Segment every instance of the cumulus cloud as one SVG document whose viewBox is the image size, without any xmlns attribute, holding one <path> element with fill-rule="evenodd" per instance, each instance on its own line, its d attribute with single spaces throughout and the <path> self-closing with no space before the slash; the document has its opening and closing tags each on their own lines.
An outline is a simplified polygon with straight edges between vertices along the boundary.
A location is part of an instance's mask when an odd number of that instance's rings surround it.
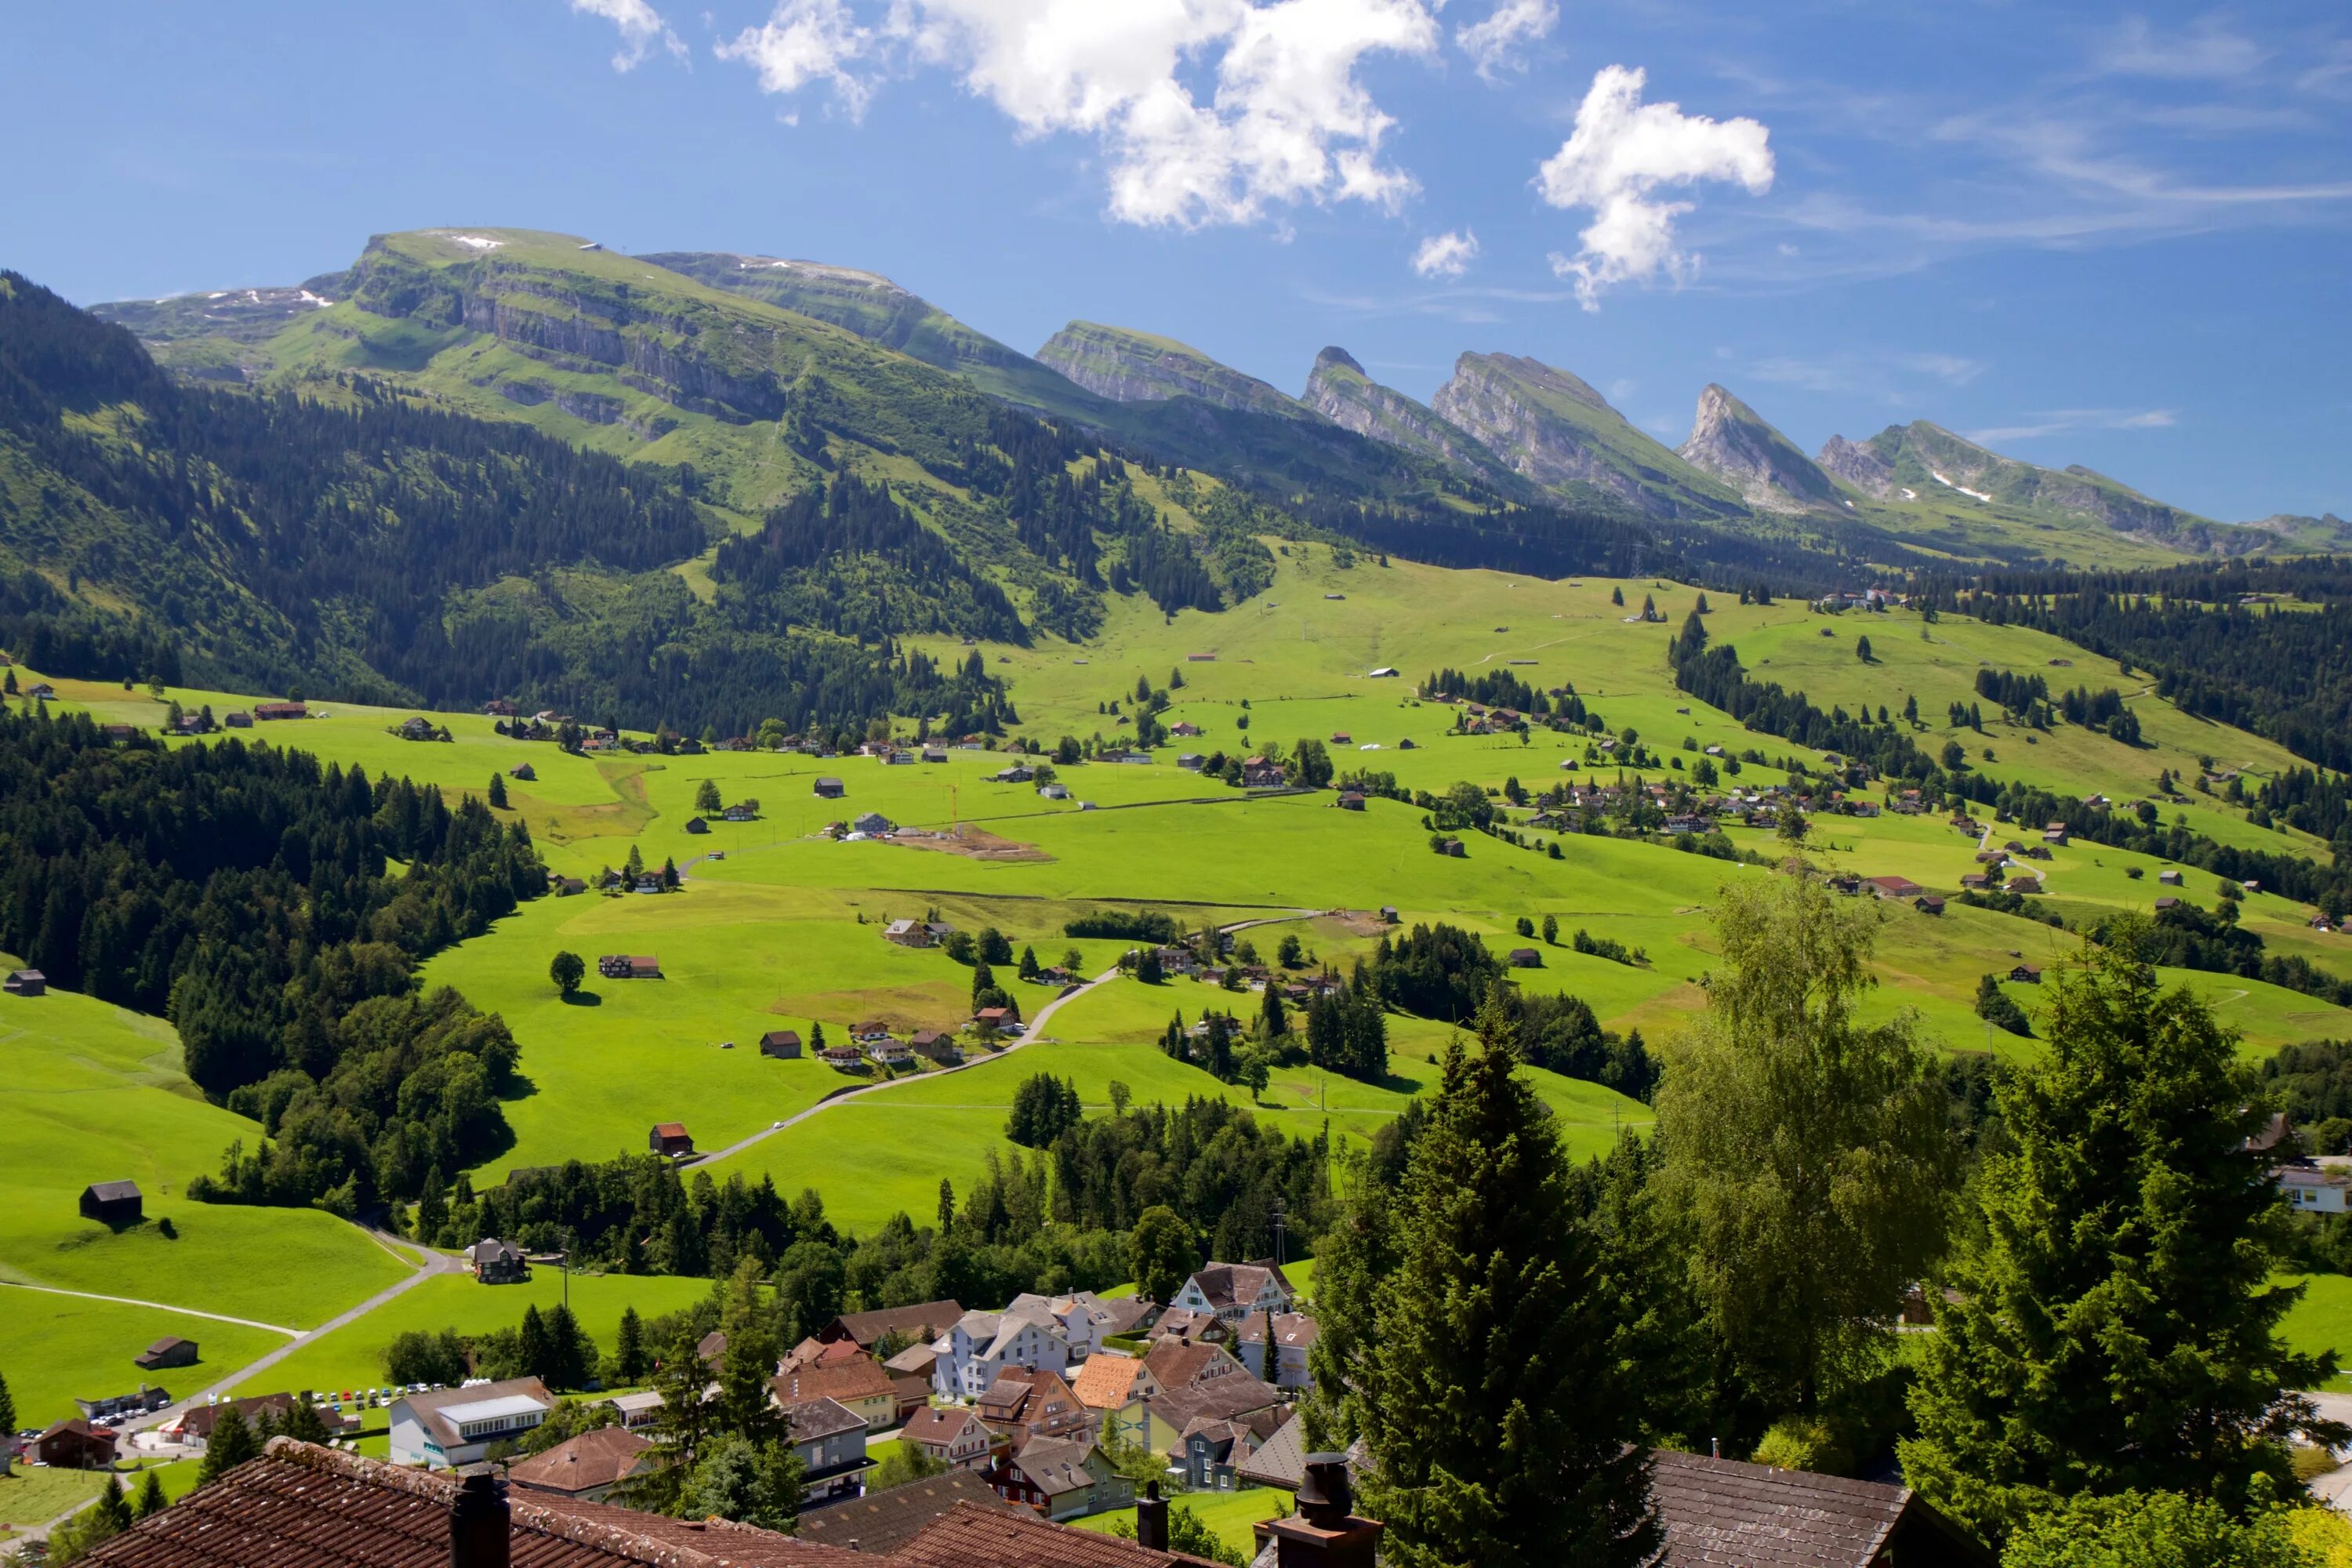
<svg viewBox="0 0 2352 1568">
<path fill-rule="evenodd" d="M 622 48 L 613 57 L 612 65 L 616 71 L 626 72 L 641 62 L 657 43 L 674 56 L 683 57 L 687 51 L 684 44 L 646 0 L 569 0 L 572 12 L 601 17 L 613 23 L 622 35 Z"/>
<path fill-rule="evenodd" d="M 1684 113 L 1675 103 L 1643 104 L 1645 71 L 1614 65 L 1600 70 L 1580 109 L 1571 136 L 1540 168 L 1535 183 L 1541 199 L 1553 207 L 1590 209 L 1594 217 L 1580 233 L 1581 249 L 1574 256 L 1553 254 L 1555 274 L 1572 279 L 1585 310 L 1597 310 L 1600 293 L 1617 284 L 1665 274 L 1678 283 L 1694 272 L 1701 258 L 1676 249 L 1674 222 L 1694 204 L 1660 198 L 1662 187 L 1687 187 L 1702 181 L 1733 181 L 1755 195 L 1769 190 L 1775 171 L 1765 126 L 1747 117 L 1723 121 Z"/>
<path fill-rule="evenodd" d="M 752 65 L 763 92 L 790 95 L 816 81 L 829 81 L 853 119 L 861 116 L 871 92 L 870 83 L 850 68 L 875 46 L 875 32 L 859 24 L 842 0 L 779 0 L 765 24 L 746 28 L 734 38 L 713 46 L 717 58 Z"/>
<path fill-rule="evenodd" d="M 1525 68 L 1524 46 L 1548 36 L 1558 23 L 1559 12 L 1555 0 L 1498 0 L 1493 12 L 1482 21 L 1465 24 L 1455 31 L 1455 44 L 1472 58 L 1480 75 L 1491 80 L 1504 69 Z"/>
<path fill-rule="evenodd" d="M 1479 244 L 1474 233 L 1467 230 L 1457 230 L 1425 237 L 1416 250 L 1411 263 L 1413 272 L 1423 278 L 1457 278 L 1462 276 L 1479 254 Z"/>
<path fill-rule="evenodd" d="M 887 75 L 927 67 L 952 71 L 968 91 L 995 106 L 1027 137 L 1072 132 L 1097 137 L 1107 154 L 1110 215 L 1131 224 L 1188 226 L 1255 221 L 1277 205 L 1354 199 L 1392 211 L 1418 187 L 1409 174 L 1382 159 L 1382 142 L 1394 124 L 1357 75 L 1366 58 L 1383 53 L 1428 58 L 1438 43 L 1432 0 L 779 0 L 768 23 L 719 47 L 722 58 L 754 64 L 762 90 L 786 95 L 827 81 L 856 111 Z"/>
</svg>

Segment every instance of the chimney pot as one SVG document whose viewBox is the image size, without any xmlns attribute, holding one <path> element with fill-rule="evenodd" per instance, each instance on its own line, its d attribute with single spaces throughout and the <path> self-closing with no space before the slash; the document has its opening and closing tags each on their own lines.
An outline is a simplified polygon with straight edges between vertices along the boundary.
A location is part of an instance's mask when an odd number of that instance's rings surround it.
<svg viewBox="0 0 2352 1568">
<path fill-rule="evenodd" d="M 1144 1495 L 1137 1503 L 1136 1537 L 1139 1545 L 1148 1550 L 1169 1551 L 1169 1521 L 1168 1503 L 1161 1498 L 1160 1482 L 1155 1479 L 1147 1481 Z"/>
<path fill-rule="evenodd" d="M 1352 1497 L 1345 1453 L 1319 1452 L 1306 1456 L 1305 1476 L 1296 1496 L 1298 1516 L 1323 1528 L 1338 1528 L 1352 1511 Z"/>
<path fill-rule="evenodd" d="M 450 1508 L 450 1568 L 509 1568 L 510 1552 L 510 1513 L 504 1486 L 489 1471 L 479 1471 L 462 1478 Z"/>
</svg>

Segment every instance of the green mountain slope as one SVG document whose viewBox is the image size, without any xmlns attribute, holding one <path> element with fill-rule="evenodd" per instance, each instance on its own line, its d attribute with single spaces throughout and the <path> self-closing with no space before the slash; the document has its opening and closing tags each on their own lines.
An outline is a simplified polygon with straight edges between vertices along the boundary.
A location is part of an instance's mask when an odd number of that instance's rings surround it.
<svg viewBox="0 0 2352 1568">
<path fill-rule="evenodd" d="M 2096 534 L 2079 532 L 2079 524 L 2091 523 L 2126 542 L 2176 552 L 2231 555 L 2291 547 L 2297 534 L 2221 523 L 2161 502 L 2083 466 L 2054 469 L 2007 458 L 1928 421 L 1889 426 L 1862 444 L 1833 436 L 1820 453 L 1820 465 L 1857 490 L 1883 501 L 1938 503 L 1955 511 L 2075 528 L 2074 550 L 2097 550 Z M 2098 558 L 2085 552 L 2075 559 L 2086 562 Z"/>
<path fill-rule="evenodd" d="M 1340 426 L 1446 466 L 1512 495 L 1528 489 L 1478 439 L 1416 400 L 1371 380 L 1358 362 L 1344 350 L 1332 345 L 1320 352 L 1309 376 L 1300 402 Z"/>
<path fill-rule="evenodd" d="M 1221 408 L 1301 419 L 1314 418 L 1312 412 L 1265 383 L 1224 365 L 1198 350 L 1170 338 L 1086 321 L 1072 321 L 1039 349 L 1038 360 L 1085 389 L 1114 402 L 1129 404 L 1187 396 Z"/>
<path fill-rule="evenodd" d="M 1112 416 L 1105 403 L 1050 368 L 971 327 L 880 275 L 814 262 L 720 253 L 653 253 L 638 258 L 721 290 L 758 300 L 834 325 L 963 377 L 990 396 L 1035 411 L 1099 423 Z"/>
<path fill-rule="evenodd" d="M 1520 476 L 1569 500 L 1602 497 L 1631 505 L 1648 516 L 1675 519 L 1731 520 L 1747 510 L 1739 493 L 1633 426 L 1595 390 L 1573 374 L 1528 358 L 1499 353 L 1465 353 L 1431 405 L 1436 414 L 1469 432 Z"/>
</svg>

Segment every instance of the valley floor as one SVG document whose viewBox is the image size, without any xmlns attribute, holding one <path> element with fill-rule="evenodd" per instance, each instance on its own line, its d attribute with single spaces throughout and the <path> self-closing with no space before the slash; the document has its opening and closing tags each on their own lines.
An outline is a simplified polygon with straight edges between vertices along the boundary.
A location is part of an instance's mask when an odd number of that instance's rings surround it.
<svg viewBox="0 0 2352 1568">
<path fill-rule="evenodd" d="M 1687 767 L 1711 745 L 1820 767 L 1817 754 L 1748 731 L 1673 689 L 1664 644 L 1696 597 L 1690 587 L 1335 563 L 1324 548 L 1288 545 L 1268 593 L 1219 616 L 1123 602 L 1097 642 L 982 649 L 1012 684 L 1029 737 L 1120 740 L 1138 679 L 1177 688 L 1161 721 L 1201 728 L 1143 763 L 1065 767 L 1069 801 L 991 780 L 1003 756 L 959 749 L 933 765 L 763 752 L 583 756 L 496 735 L 488 717 L 444 714 L 450 742 L 397 739 L 403 711 L 320 702 L 324 714 L 240 735 L 476 794 L 527 761 L 538 776 L 506 787 L 555 873 L 586 879 L 630 857 L 683 872 L 677 893 L 545 897 L 429 963 L 422 977 L 505 1017 L 521 1048 L 522 1089 L 505 1107 L 517 1141 L 471 1178 L 644 1149 L 652 1124 L 680 1121 L 706 1152 L 732 1147 L 871 1077 L 760 1053 L 761 1033 L 880 1019 L 899 1034 L 964 1022 L 971 973 L 941 953 L 887 942 L 889 920 L 934 917 L 967 931 L 993 924 L 1045 963 L 1100 974 L 1129 943 L 1063 935 L 1073 917 L 1096 908 L 1163 908 L 1192 925 L 1271 921 L 1248 933 L 1268 957 L 1285 932 L 1341 971 L 1377 945 L 1381 906 L 1541 952 L 1517 983 L 1581 995 L 1607 1026 L 1664 1044 L 1702 1003 L 1718 889 L 1774 871 L 1619 837 L 1563 837 L 1559 858 L 1473 834 L 1462 859 L 1432 854 L 1421 811 L 1390 799 L 1342 812 L 1330 793 L 1252 797 L 1174 765 L 1175 755 L 1321 740 L 1339 768 L 1391 772 L 1407 790 L 1615 780 L 1615 763 L 1588 763 L 1583 737 L 1455 735 L 1459 708 L 1415 697 L 1430 672 L 1505 670 L 1544 688 L 1569 683 L 1613 730 Z M 70 1400 L 138 1386 L 132 1353 L 168 1332 L 199 1340 L 201 1364 L 162 1375 L 174 1395 L 209 1384 L 406 1277 L 413 1264 L 326 1214 L 196 1205 L 179 1194 L 259 1127 L 203 1100 L 185 1078 L 169 1026 L 59 991 L 1 1001 L 1 1279 L 90 1295 L 0 1289 L 0 1362 L 28 1426 L 72 1414 Z M 1138 1104 L 1222 1096 L 1298 1133 L 1361 1142 L 1432 1084 L 1450 1026 L 1391 1016 L 1390 1076 L 1372 1086 L 1304 1067 L 1276 1071 L 1261 1098 L 1165 1057 L 1156 1044 L 1171 1018 L 1258 1004 L 1182 977 L 1154 985 L 1122 977 L 1075 999 L 1011 1058 L 942 1078 L 925 1071 L 778 1131 L 706 1168 L 820 1192 L 837 1224 L 866 1232 L 901 1210 L 927 1218 L 943 1178 L 963 1189 L 1003 1138 L 1013 1091 L 1036 1071 L 1069 1077 L 1091 1113 L 1121 1084 Z M 2162 768 L 2195 781 L 2206 760 L 2259 779 L 2294 763 L 2269 742 L 2184 716 L 2110 663 L 2035 633 L 1898 614 L 1827 617 L 1798 605 L 1740 606 L 1717 596 L 1707 624 L 1759 676 L 1848 705 L 1917 703 L 1931 750 L 1958 733 L 1986 772 L 2080 795 L 2148 796 Z M 1990 1030 L 1973 1011 L 1980 976 L 2064 962 L 2078 939 L 2039 922 L 1952 903 L 1937 917 L 1887 900 L 1874 1009 L 1912 1008 L 1949 1049 L 2032 1053 L 2036 1041 Z M 383 1347 L 403 1329 L 500 1328 L 565 1287 L 544 1270 L 528 1285 L 497 1289 L 437 1276 L 292 1353 L 242 1392 L 382 1383 Z M 1941 719 L 1988 666 L 2124 691 L 2143 729 L 2138 748 L 2084 730 L 1947 731 Z M 1820 867 L 1955 890 L 1979 845 L 1935 816 L 1820 817 L 1805 854 Z M 2304 1038 L 2352 1037 L 2352 1012 L 2263 983 L 2180 972 L 2256 1054 Z M 2053 851 L 2045 900 L 2071 918 L 2150 905 L 2161 861 L 2082 843 Z M 1579 1155 L 1649 1124 L 1648 1108 L 1595 1085 L 1534 1074 Z M 2352 977 L 2351 937 L 2313 934 L 2307 910 L 2265 891 L 2245 898 L 2243 921 L 2273 948 Z M 625 1304 L 651 1316 L 700 1294 L 699 1280 L 572 1278 L 572 1308 L 605 1341 Z M 825 825 L 871 810 L 908 829 L 976 825 L 1021 854 L 980 857 L 904 842 L 832 840 Z M 2163 810 L 2221 842 L 2321 855 L 2326 848 L 2199 794 Z M 60 679 L 58 706 L 152 728 L 162 709 L 146 692 Z M 77 1215 L 84 1184 L 136 1179 L 150 1223 L 115 1234 Z M 2352 1349 L 2336 1279 L 2321 1279 L 2295 1320 L 2296 1333 Z M 705 780 L 757 818 L 688 831 Z M 567 1000 L 548 981 L 549 960 L 567 949 L 588 961 L 587 984 Z M 660 980 L 600 979 L 603 954 L 656 956 Z M 1643 952 L 1635 965 L 1571 950 L 1580 928 Z M 1632 623 L 1611 592 L 1654 600 L 1664 623 Z M 185 706 L 249 707 L 250 694 L 172 691 Z M 1056 994 L 998 971 L 1029 1016 Z M 1787 777 L 1774 761 L 1747 763 L 1736 783 L 1755 789 Z M 1778 862 L 1769 834 L 1732 828 L 1733 845 Z M 2210 905 L 2212 879 L 2192 871 L 2181 895 Z M 1555 919 L 1558 946 L 1517 931 Z M 2003 983 L 2032 1011 L 2039 988 Z"/>
</svg>

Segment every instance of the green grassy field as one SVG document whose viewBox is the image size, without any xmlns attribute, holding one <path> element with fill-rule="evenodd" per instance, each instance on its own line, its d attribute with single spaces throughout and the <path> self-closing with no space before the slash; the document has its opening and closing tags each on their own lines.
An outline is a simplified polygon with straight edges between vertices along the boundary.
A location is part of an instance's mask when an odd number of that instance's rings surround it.
<svg viewBox="0 0 2352 1568">
<path fill-rule="evenodd" d="M 0 1210 L 0 1279 L 184 1308 L 295 1330 L 311 1327 L 401 1277 L 404 1267 L 362 1232 L 323 1213 L 190 1204 L 180 1196 L 189 1175 L 214 1167 L 229 1142 L 256 1138 L 257 1127 L 204 1101 L 180 1070 L 178 1041 L 167 1026 L 68 992 L 33 998 L 0 994 L 0 1047 L 9 1066 L 0 1076 L 0 1110 L 12 1131 L 0 1144 L 0 1173 L 11 1198 Z M 142 1381 L 131 1357 L 166 1334 L 195 1339 L 204 1350 L 200 1366 L 146 1376 L 177 1391 L 200 1386 L 285 1341 L 283 1333 L 180 1313 L 21 1289 L 0 1289 L 0 1363 L 27 1423 L 73 1415 L 72 1398 L 128 1392 Z M 79 1217 L 78 1197 L 86 1184 L 126 1177 L 141 1184 L 148 1223 L 117 1232 Z M 168 1216 L 178 1237 L 165 1237 L 159 1223 Z"/>
<path fill-rule="evenodd" d="M 317 1339 L 235 1392 L 239 1397 L 280 1391 L 337 1393 L 382 1385 L 388 1380 L 383 1354 L 394 1338 L 411 1330 L 433 1332 L 454 1326 L 460 1333 L 478 1334 L 519 1325 L 526 1306 L 535 1304 L 543 1311 L 565 1299 L 565 1283 L 560 1270 L 538 1269 L 527 1282 L 487 1287 L 462 1274 L 430 1279 L 366 1317 Z M 633 1303 L 645 1318 L 677 1310 L 702 1298 L 710 1288 L 708 1280 L 668 1278 L 573 1275 L 569 1282 L 571 1308 L 601 1350 L 610 1350 L 623 1310 Z"/>
<path fill-rule="evenodd" d="M 1277 1489 L 1255 1488 L 1229 1493 L 1185 1493 L 1170 1499 L 1171 1509 L 1189 1509 L 1227 1545 L 1254 1558 L 1256 1548 L 1252 1525 L 1260 1521 L 1286 1515 L 1292 1511 L 1291 1495 Z M 1129 1508 L 1100 1513 L 1073 1521 L 1077 1527 L 1103 1533 L 1114 1533 L 1122 1523 L 1131 1533 L 1137 1510 Z"/>
<path fill-rule="evenodd" d="M 2283 1336 L 2293 1350 L 2311 1355 L 2333 1349 L 2344 1364 L 2336 1376 L 2322 1386 L 2337 1391 L 2352 1391 L 2352 1277 L 2338 1275 L 2291 1276 L 2286 1281 L 2305 1288 L 2305 1295 L 2284 1320 Z"/>
<path fill-rule="evenodd" d="M 1155 903 L 1193 924 L 1277 919 L 1250 937 L 1268 955 L 1286 930 L 1342 969 L 1376 943 L 1360 913 L 1394 904 L 1407 922 L 1445 921 L 1517 947 L 1517 921 L 1556 918 L 1562 936 L 1517 984 L 1582 996 L 1607 1025 L 1664 1045 L 1703 1000 L 1719 889 L 1770 871 L 1613 837 L 1568 837 L 1558 859 L 1475 836 L 1463 860 L 1432 855 L 1419 811 L 1384 799 L 1349 814 L 1323 795 L 1251 799 L 1172 764 L 1175 754 L 1323 740 L 1339 767 L 1390 771 L 1409 789 L 1617 777 L 1579 738 L 1452 735 L 1458 709 L 1414 696 L 1420 679 L 1444 667 L 1574 687 L 1593 711 L 1672 762 L 1709 745 L 1763 753 L 1735 782 L 1760 788 L 1818 753 L 1757 733 L 1673 689 L 1665 642 L 1696 597 L 1689 586 L 1337 563 L 1328 547 L 1286 543 L 1268 592 L 1225 613 L 1161 615 L 1139 598 L 1113 600 L 1097 640 L 981 649 L 1015 692 L 1027 737 L 1120 740 L 1137 679 L 1183 680 L 1162 721 L 1202 727 L 1148 763 L 1066 767 L 1069 802 L 990 779 L 1003 755 L 966 749 L 922 766 L 780 753 L 588 757 L 496 735 L 488 717 L 443 714 L 453 742 L 405 742 L 386 731 L 411 710 L 325 702 L 322 715 L 246 736 L 470 792 L 528 761 L 539 776 L 508 790 L 554 870 L 583 877 L 637 854 L 686 871 L 677 894 L 545 899 L 427 963 L 422 975 L 504 1016 L 521 1046 L 525 1089 L 506 1106 L 517 1142 L 474 1175 L 641 1149 L 651 1122 L 682 1120 L 704 1150 L 718 1150 L 870 1079 L 758 1054 L 761 1032 L 883 1018 L 900 1029 L 952 1026 L 967 1010 L 971 973 L 942 955 L 885 943 L 882 923 L 930 911 L 966 931 L 992 923 L 1051 964 L 1075 945 L 1084 973 L 1109 966 L 1124 944 L 1061 935 L 1082 910 Z M 318 1215 L 197 1208 L 172 1198 L 252 1127 L 193 1094 L 166 1026 L 56 994 L 37 1003 L 0 997 L 0 1038 L 25 1067 L 0 1080 L 0 1100 L 27 1132 L 0 1157 L 22 1200 L 0 1215 L 0 1274 L 305 1327 L 397 1277 L 399 1265 L 349 1227 Z M 2184 715 L 2113 663 L 2036 633 L 1912 614 L 1824 616 L 1795 604 L 1742 606 L 1717 595 L 1707 625 L 1756 673 L 1833 704 L 1920 708 L 1924 747 L 1959 738 L 1977 768 L 2074 796 L 2147 797 L 2164 768 L 2191 782 L 2159 811 L 2223 842 L 2317 856 L 2327 847 L 2193 790 L 2205 760 L 2260 778 L 2295 764 L 2270 742 Z M 1178 980 L 1108 984 L 1059 1012 L 1039 1044 L 952 1077 L 923 1073 L 785 1130 L 711 1168 L 818 1190 L 846 1226 L 931 1212 L 940 1179 L 968 1184 L 1002 1138 L 1012 1091 L 1033 1072 L 1067 1074 L 1094 1114 L 1121 1081 L 1138 1102 L 1252 1098 L 1157 1051 L 1169 1016 L 1257 1003 Z M 2066 960 L 2077 939 L 2033 921 L 1955 904 L 1938 919 L 1885 902 L 1872 1015 L 1911 1009 L 1946 1047 L 2030 1057 L 2036 1042 L 1988 1031 L 1971 1006 L 1979 976 Z M 1362 1140 L 1433 1083 L 1447 1026 L 1393 1017 L 1390 1081 L 1372 1087 L 1301 1068 L 1277 1072 L 1254 1113 L 1298 1134 Z M 1988 667 L 2124 692 L 2143 727 L 2137 748 L 2075 727 L 1949 731 L 1945 712 Z M 1815 865 L 1956 889 L 1979 845 L 1934 816 L 1820 817 L 1806 853 Z M 352 1384 L 381 1380 L 380 1348 L 400 1327 L 496 1326 L 519 1315 L 525 1296 L 436 1281 L 270 1375 Z M 2181 972 L 2255 1054 L 2300 1038 L 2352 1037 L 2352 1012 L 2267 984 Z M 2152 903 L 2163 861 L 2078 843 L 2043 863 L 2050 904 L 2077 921 Z M 1535 1074 L 1573 1152 L 1593 1154 L 1648 1111 L 1593 1086 Z M 135 1177 L 183 1237 L 80 1226 L 71 1198 L 87 1180 Z M 2277 951 L 2352 975 L 2352 942 L 2308 931 L 2309 910 L 2261 892 L 2242 916 Z M 824 826 L 872 809 L 906 826 L 983 828 L 1003 852 L 984 857 L 898 842 L 833 842 Z M 61 680 L 63 705 L 144 724 L 162 711 L 147 692 Z M 114 1353 L 94 1327 L 0 1323 L 0 1366 L 22 1365 L 37 1333 Z M 759 816 L 688 834 L 705 781 Z M 656 954 L 661 982 L 593 979 L 604 952 Z M 566 1003 L 546 978 L 558 950 L 590 960 L 590 984 Z M 1645 950 L 1638 965 L 1571 952 L 1580 927 Z M 676 1282 L 583 1285 L 606 1304 Z M 1731 829 L 1734 844 L 1777 862 L 1784 851 L 1766 835 Z M 191 690 L 168 695 L 224 709 L 251 699 Z M 2192 872 L 2181 895 L 2210 904 L 2212 879 Z M 1647 595 L 1666 624 L 1626 624 Z M 1053 993 L 1013 985 L 1031 1016 Z M 822 776 L 845 781 L 840 801 L 814 795 Z M 67 1363 L 82 1381 L 112 1363 Z M 2001 824 L 1993 842 L 2039 835 Z M 2041 990 L 2007 986 L 2032 1011 Z"/>
</svg>

